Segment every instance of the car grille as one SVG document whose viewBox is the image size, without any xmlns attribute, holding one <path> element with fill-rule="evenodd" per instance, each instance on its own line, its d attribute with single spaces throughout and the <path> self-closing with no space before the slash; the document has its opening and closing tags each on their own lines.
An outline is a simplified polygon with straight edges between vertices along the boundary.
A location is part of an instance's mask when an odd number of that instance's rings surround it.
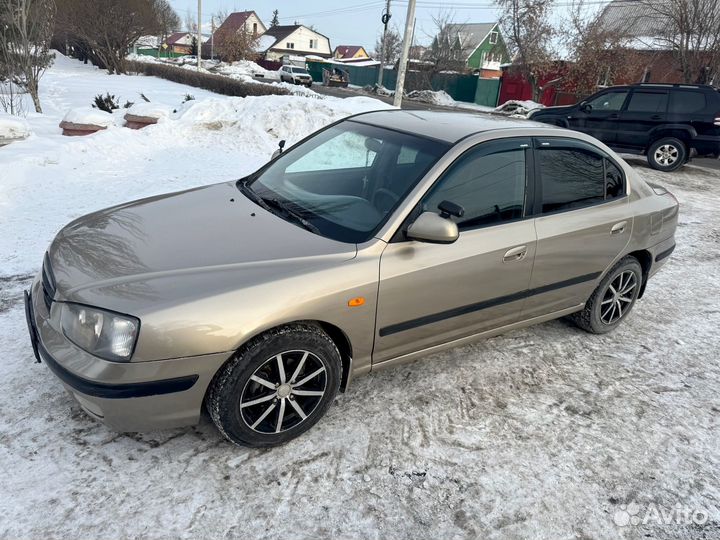
<svg viewBox="0 0 720 540">
<path fill-rule="evenodd" d="M 55 282 L 48 254 L 46 253 L 44 258 L 42 270 L 42 281 L 43 299 L 46 306 L 50 311 L 51 304 L 54 298 L 56 290 Z"/>
</svg>

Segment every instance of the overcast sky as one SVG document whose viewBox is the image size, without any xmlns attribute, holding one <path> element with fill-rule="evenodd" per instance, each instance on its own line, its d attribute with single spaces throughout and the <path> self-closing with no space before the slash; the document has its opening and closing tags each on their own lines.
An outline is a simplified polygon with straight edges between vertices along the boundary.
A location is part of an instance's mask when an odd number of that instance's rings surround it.
<svg viewBox="0 0 720 540">
<path fill-rule="evenodd" d="M 368 0 L 364 2 L 357 0 L 340 1 L 336 0 L 263 0 L 248 1 L 227 0 L 203 0 L 203 23 L 209 25 L 210 15 L 221 10 L 234 11 L 255 10 L 265 24 L 269 25 L 274 8 L 278 10 L 281 24 L 293 24 L 297 21 L 308 26 L 313 25 L 321 33 L 329 37 L 333 48 L 338 45 L 362 45 L 372 51 L 375 41 L 382 29 L 380 18 L 385 5 L 385 0 Z M 448 5 L 464 6 L 452 8 L 455 21 L 461 23 L 497 21 L 499 12 L 491 0 L 460 0 L 449 2 L 437 0 L 419 0 L 416 12 L 417 22 L 416 43 L 430 42 L 426 34 L 432 33 L 432 17 Z M 407 10 L 407 0 L 391 0 L 392 25 L 396 25 L 402 33 Z M 192 12 L 197 18 L 197 0 L 169 0 L 183 20 L 188 12 Z"/>
<path fill-rule="evenodd" d="M 203 0 L 203 29 L 209 32 L 211 15 L 223 10 L 228 12 L 254 10 L 268 27 L 274 10 L 278 9 L 281 24 L 293 24 L 297 22 L 309 26 L 313 25 L 319 32 L 329 37 L 333 48 L 339 45 L 362 45 L 371 52 L 382 29 L 380 18 L 385 6 L 385 0 L 346 0 Z M 443 11 L 451 13 L 455 23 L 469 23 L 497 21 L 501 14 L 493 0 L 417 0 L 415 43 L 428 45 L 435 32 L 432 17 Z M 407 0 L 391 0 L 392 25 L 402 33 L 407 11 Z M 169 0 L 183 21 L 189 12 L 197 18 L 197 0 Z M 553 17 L 557 22 L 568 13 L 571 0 L 557 0 Z M 587 0 L 591 10 L 599 9 L 610 0 Z"/>
</svg>

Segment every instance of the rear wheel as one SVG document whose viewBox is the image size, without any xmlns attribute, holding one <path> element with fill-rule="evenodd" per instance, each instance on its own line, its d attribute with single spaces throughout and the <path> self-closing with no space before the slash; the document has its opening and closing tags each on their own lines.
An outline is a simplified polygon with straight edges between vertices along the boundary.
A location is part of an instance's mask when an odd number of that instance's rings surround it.
<svg viewBox="0 0 720 540">
<path fill-rule="evenodd" d="M 680 140 L 673 137 L 666 137 L 653 142 L 648 150 L 647 157 L 649 163 L 651 167 L 657 170 L 668 172 L 674 171 L 686 163 L 688 157 L 687 146 Z"/>
<path fill-rule="evenodd" d="M 340 383 L 341 361 L 339 352 L 333 341 L 318 327 L 308 324 L 299 324 L 275 329 L 252 340 L 222 368 L 213 381 L 207 401 L 207 407 L 214 422 L 225 437 L 236 444 L 255 447 L 267 447 L 283 444 L 310 429 L 324 414 L 336 395 Z"/>
<path fill-rule="evenodd" d="M 642 267 L 634 257 L 626 257 L 616 264 L 600 283 L 587 302 L 583 310 L 572 315 L 571 319 L 581 328 L 591 333 L 600 334 L 614 330 L 624 319 L 632 309 L 638 297 L 642 282 Z"/>
</svg>

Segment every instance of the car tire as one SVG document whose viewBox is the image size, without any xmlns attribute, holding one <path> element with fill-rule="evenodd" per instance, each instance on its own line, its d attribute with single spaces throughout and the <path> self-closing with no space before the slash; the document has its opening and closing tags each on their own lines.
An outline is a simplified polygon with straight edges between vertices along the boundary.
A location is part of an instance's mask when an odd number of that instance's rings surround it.
<svg viewBox="0 0 720 540">
<path fill-rule="evenodd" d="M 570 316 L 577 326 L 593 334 L 603 334 L 614 330 L 625 318 L 632 309 L 637 299 L 641 289 L 643 276 L 642 268 L 637 259 L 629 255 L 620 261 L 606 274 L 587 302 L 583 310 Z"/>
<path fill-rule="evenodd" d="M 684 142 L 674 137 L 666 137 L 657 140 L 652 143 L 648 149 L 647 158 L 649 165 L 654 169 L 666 172 L 670 172 L 676 170 L 685 164 L 688 159 L 688 153 L 687 148 Z"/>
<path fill-rule="evenodd" d="M 295 324 L 274 329 L 253 339 L 219 370 L 212 383 L 207 397 L 206 406 L 214 423 L 226 438 L 237 445 L 253 447 L 269 447 L 281 445 L 309 430 L 325 413 L 337 394 L 341 377 L 341 357 L 336 345 L 323 330 L 313 324 Z"/>
</svg>

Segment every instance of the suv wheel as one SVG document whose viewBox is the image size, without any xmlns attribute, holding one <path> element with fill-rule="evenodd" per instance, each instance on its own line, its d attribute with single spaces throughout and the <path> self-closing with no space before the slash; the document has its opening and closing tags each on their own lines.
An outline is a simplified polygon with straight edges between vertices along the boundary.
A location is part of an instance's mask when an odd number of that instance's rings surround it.
<svg viewBox="0 0 720 540">
<path fill-rule="evenodd" d="M 642 282 L 642 269 L 638 261 L 633 256 L 628 256 L 617 263 L 599 284 L 586 304 L 583 310 L 569 317 L 581 328 L 591 333 L 598 334 L 606 333 L 616 328 L 632 309 L 638 297 Z"/>
<path fill-rule="evenodd" d="M 341 365 L 340 353 L 332 340 L 318 327 L 308 324 L 300 324 L 278 328 L 257 337 L 244 346 L 239 353 L 220 370 L 211 385 L 206 404 L 213 421 L 224 436 L 235 444 L 254 447 L 267 447 L 281 445 L 310 429 L 324 414 L 334 399 L 340 385 Z"/>
<path fill-rule="evenodd" d="M 648 150 L 647 157 L 650 166 L 657 170 L 668 172 L 676 170 L 684 164 L 687 160 L 687 149 L 684 143 L 677 138 L 667 137 L 658 140 L 651 144 Z"/>
</svg>

